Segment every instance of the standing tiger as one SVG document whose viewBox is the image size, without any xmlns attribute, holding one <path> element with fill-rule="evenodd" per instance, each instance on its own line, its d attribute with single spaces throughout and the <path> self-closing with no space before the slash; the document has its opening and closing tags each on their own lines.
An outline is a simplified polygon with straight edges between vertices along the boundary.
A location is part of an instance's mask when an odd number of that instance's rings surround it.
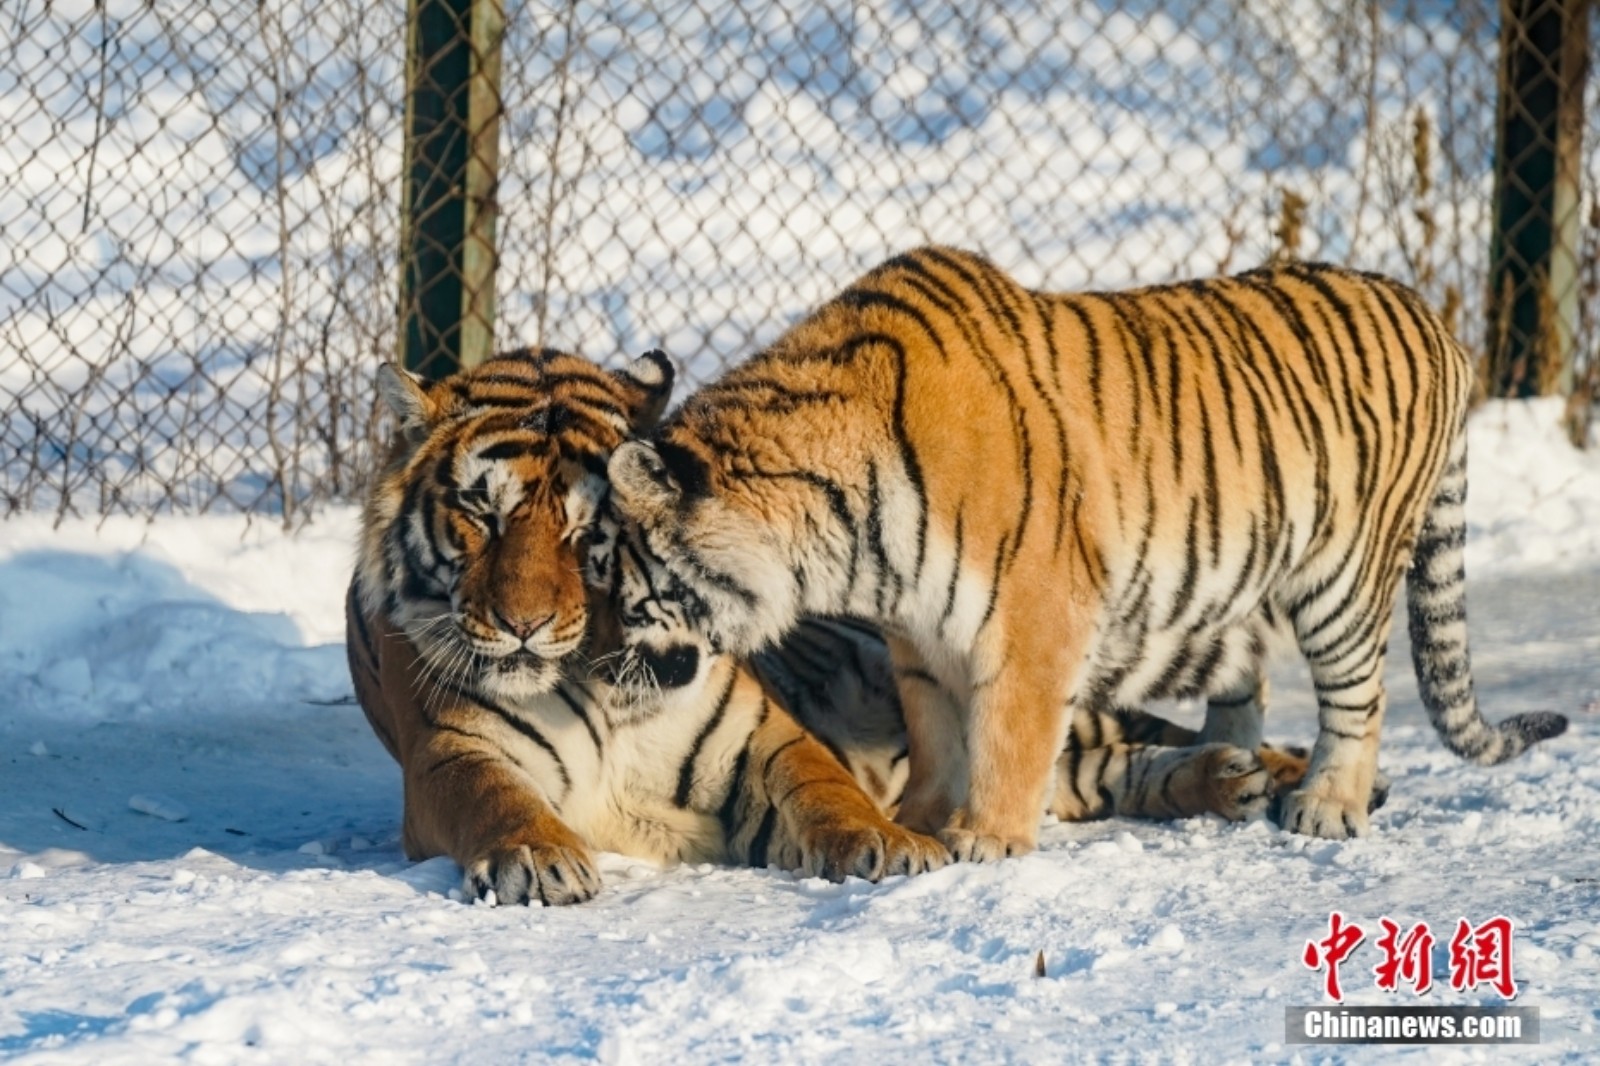
<svg viewBox="0 0 1600 1066">
<path fill-rule="evenodd" d="M 1262 813 L 1281 790 L 1299 782 L 1308 764 L 1304 751 L 1261 745 L 1255 752 L 1226 743 L 1203 743 L 1194 731 L 1138 709 L 1077 708 L 1072 716 L 1045 809 L 1062 821 L 1081 821 L 1112 815 L 1170 819 L 1212 812 L 1234 821 Z M 909 775 L 905 729 L 889 650 L 879 630 L 850 619 L 807 617 L 775 647 L 754 654 L 746 662 L 777 707 L 788 711 L 835 755 L 879 807 L 891 815 L 898 809 Z M 615 701 L 657 698 L 662 690 L 688 685 L 706 692 L 704 666 L 715 669 L 732 658 L 717 653 L 685 619 L 673 594 L 675 579 L 643 542 L 621 542 L 615 552 L 590 555 L 627 631 L 620 654 Z M 1375 805 L 1384 802 L 1387 779 L 1374 794 Z"/>
<path fill-rule="evenodd" d="M 447 854 L 464 868 L 466 891 L 503 902 L 570 903 L 590 898 L 601 884 L 591 849 L 609 849 L 653 860 L 772 862 L 832 877 L 914 873 L 944 864 L 945 848 L 888 820 L 907 778 L 905 739 L 886 649 L 876 633 L 849 622 L 808 619 L 785 643 L 750 663 L 701 650 L 688 630 L 635 624 L 631 656 L 617 657 L 619 618 L 672 618 L 636 553 L 617 543 L 615 523 L 599 515 L 605 461 L 627 432 L 648 430 L 671 392 L 671 365 L 654 353 L 615 374 L 559 352 L 506 354 L 429 387 L 390 367 L 380 371 L 380 390 L 401 423 L 386 460 L 371 485 L 347 608 L 348 651 L 357 695 L 374 731 L 403 768 L 405 850 L 415 859 Z M 1239 819 L 1263 809 L 1276 782 L 1298 780 L 1304 758 L 1215 744 L 1175 751 L 1151 743 L 1192 743 L 1194 734 L 1149 716 L 1126 712 L 1079 716 L 1063 755 L 1053 808 L 1064 819 L 1118 813 L 1169 817 L 1211 811 Z M 650 674 L 621 666 L 622 679 L 652 679 L 647 687 L 615 684 L 605 667 L 649 654 Z"/>
<path fill-rule="evenodd" d="M 609 466 L 614 498 L 631 531 L 671 568 L 682 615 L 719 650 L 744 656 L 780 640 L 803 614 L 851 614 L 888 630 L 909 737 L 911 778 L 898 819 L 943 838 L 957 858 L 984 860 L 1029 851 L 1073 707 L 1135 706 L 1161 696 L 1213 695 L 1202 738 L 1253 743 L 1261 735 L 1255 681 L 1267 637 L 1286 627 L 1311 665 L 1320 730 L 1304 782 L 1283 800 L 1282 822 L 1294 831 L 1336 839 L 1365 833 L 1385 703 L 1382 670 L 1396 585 L 1407 568 L 1414 661 L 1424 704 L 1448 748 L 1479 763 L 1497 763 L 1566 728 L 1560 715 L 1520 715 L 1494 728 L 1482 720 L 1472 691 L 1464 615 L 1465 415 L 1472 378 L 1468 357 L 1413 291 L 1377 276 L 1310 263 L 1129 292 L 1070 295 L 1029 291 L 980 256 L 931 246 L 894 258 L 857 281 L 759 354 L 693 395 L 651 438 L 620 447 Z"/>
</svg>

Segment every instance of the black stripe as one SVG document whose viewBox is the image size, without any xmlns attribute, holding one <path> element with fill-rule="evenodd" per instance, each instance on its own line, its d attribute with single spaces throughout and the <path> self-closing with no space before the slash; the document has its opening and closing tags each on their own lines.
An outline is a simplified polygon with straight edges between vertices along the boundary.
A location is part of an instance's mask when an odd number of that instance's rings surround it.
<svg viewBox="0 0 1600 1066">
<path fill-rule="evenodd" d="M 1185 528 L 1185 567 L 1173 606 L 1166 623 L 1168 627 L 1175 625 L 1193 601 L 1200 573 L 1197 525 L 1198 498 L 1191 496 L 1189 502 L 1188 516 Z"/>
<path fill-rule="evenodd" d="M 922 331 L 944 360 L 948 362 L 948 355 L 940 333 L 920 309 L 894 295 L 877 290 L 853 287 L 836 298 L 835 303 L 862 312 L 875 308 L 895 312 L 913 320 Z"/>
<path fill-rule="evenodd" d="M 1072 298 L 1063 297 L 1057 300 L 1055 306 L 1068 311 L 1075 315 L 1081 323 L 1087 339 L 1088 377 L 1088 388 L 1094 408 L 1096 425 L 1105 426 L 1101 377 L 1101 342 L 1098 330 L 1088 311 Z"/>
<path fill-rule="evenodd" d="M 834 519 L 841 525 L 846 533 L 849 546 L 849 556 L 846 568 L 846 600 L 854 588 L 859 569 L 860 541 L 860 529 L 850 508 L 847 495 L 839 483 L 818 473 L 804 470 L 788 471 L 773 471 L 755 470 L 747 476 L 772 480 L 794 480 L 810 486 L 822 494 Z M 756 598 L 752 592 L 748 600 L 754 604 Z"/>
<path fill-rule="evenodd" d="M 889 616 L 885 602 L 886 582 L 892 581 L 894 588 L 894 604 L 898 606 L 904 582 L 891 566 L 884 540 L 881 487 L 879 481 L 876 462 L 869 459 L 866 510 L 866 528 L 868 547 L 874 566 L 874 595 L 875 617 L 884 618 Z"/>
<path fill-rule="evenodd" d="M 990 585 L 990 591 L 987 604 L 977 629 L 981 632 L 987 624 L 996 608 L 1000 590 L 1007 552 L 1007 545 L 1002 537 L 997 553 Z"/>
<path fill-rule="evenodd" d="M 598 754 L 604 752 L 601 738 L 587 711 L 579 700 L 567 690 L 567 686 L 563 684 L 557 686 L 554 691 L 566 705 L 571 712 L 582 722 Z"/>
<path fill-rule="evenodd" d="M 477 692 L 446 686 L 446 690 L 494 714 L 521 735 L 545 752 L 555 764 L 563 786 L 563 798 L 571 792 L 572 783 L 568 770 L 556 749 L 535 727 Z"/>
<path fill-rule="evenodd" d="M 943 634 L 944 628 L 953 612 L 963 556 L 963 511 L 958 504 L 955 525 L 953 563 L 944 606 L 939 623 L 939 634 Z"/>
<path fill-rule="evenodd" d="M 701 728 L 680 766 L 678 781 L 673 802 L 680 808 L 688 807 L 694 782 L 695 765 L 702 749 L 707 740 L 721 722 L 728 707 L 739 673 L 738 667 L 730 663 L 728 678 L 711 716 Z"/>
<path fill-rule="evenodd" d="M 717 812 L 718 821 L 723 830 L 725 838 L 731 840 L 734 834 L 738 803 L 743 796 L 750 751 L 749 745 L 745 744 L 740 750 L 734 765 L 732 776 L 722 803 Z"/>
<path fill-rule="evenodd" d="M 475 749 L 471 749 L 453 753 L 442 758 L 429 765 L 424 772 L 430 774 L 436 773 L 449 766 L 466 759 L 472 759 L 478 762 L 491 762 L 498 761 L 493 753 Z"/>
<path fill-rule="evenodd" d="M 768 864 L 768 852 L 771 838 L 776 824 L 777 808 L 769 802 L 762 820 L 749 846 L 747 854 L 749 865 L 758 868 L 765 868 Z"/>
</svg>

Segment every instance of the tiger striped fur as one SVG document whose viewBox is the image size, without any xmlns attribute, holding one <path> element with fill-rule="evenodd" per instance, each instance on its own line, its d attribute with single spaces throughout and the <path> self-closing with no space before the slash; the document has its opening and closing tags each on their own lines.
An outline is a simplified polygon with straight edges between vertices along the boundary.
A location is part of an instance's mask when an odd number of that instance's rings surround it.
<svg viewBox="0 0 1600 1066">
<path fill-rule="evenodd" d="M 1306 780 L 1283 801 L 1283 824 L 1301 833 L 1337 839 L 1366 833 L 1385 699 L 1381 674 L 1395 592 L 1406 569 L 1418 681 L 1433 724 L 1450 750 L 1483 764 L 1501 761 L 1566 727 L 1560 715 L 1525 714 L 1491 727 L 1473 698 L 1464 619 L 1465 414 L 1472 376 L 1467 356 L 1413 291 L 1381 277 L 1310 263 L 1135 291 L 1070 295 L 1028 291 L 980 256 L 932 246 L 897 257 L 867 274 L 754 357 L 695 394 L 646 442 L 624 444 L 609 463 L 613 494 L 631 530 L 673 569 L 685 618 L 719 650 L 747 656 L 782 638 L 803 614 L 864 618 L 889 630 L 910 742 L 911 779 L 899 820 L 942 837 L 959 859 L 991 859 L 1032 849 L 1056 758 L 1075 707 L 1136 706 L 1167 695 L 1217 695 L 1203 737 L 1252 743 L 1261 735 L 1253 681 L 1269 636 L 1287 629 L 1311 665 L 1320 725 Z"/>
<path fill-rule="evenodd" d="M 592 897 L 601 884 L 592 849 L 608 849 L 655 860 L 771 862 L 836 878 L 920 872 L 948 861 L 940 843 L 890 823 L 828 750 L 767 698 L 757 678 L 730 658 L 711 663 L 699 685 L 661 692 L 650 706 L 610 699 L 611 687 L 594 676 L 594 659 L 616 628 L 605 597 L 592 597 L 584 584 L 587 556 L 612 549 L 596 542 L 596 507 L 605 491 L 603 462 L 627 432 L 649 427 L 670 394 L 671 364 L 654 354 L 613 375 L 575 357 L 547 351 L 512 353 L 427 387 L 389 366 L 380 371 L 380 389 L 402 422 L 386 463 L 372 482 L 347 610 L 349 658 L 358 698 L 373 728 L 401 765 L 404 790 L 403 844 L 409 857 L 448 855 L 463 867 L 467 892 L 504 902 L 573 903 Z"/>
<path fill-rule="evenodd" d="M 769 862 L 830 877 L 915 872 L 942 864 L 944 848 L 886 821 L 907 779 L 904 734 L 884 642 L 875 632 L 845 621 L 806 620 L 784 644 L 749 663 L 697 651 L 686 669 L 659 669 L 648 691 L 612 683 L 620 612 L 663 613 L 649 582 L 616 540 L 616 523 L 596 507 L 606 489 L 592 479 L 625 430 L 649 427 L 670 391 L 670 366 L 655 354 L 614 375 L 573 357 L 548 352 L 510 354 L 426 388 L 391 367 L 381 371 L 380 387 L 402 424 L 370 491 L 359 555 L 347 602 L 348 652 L 358 698 L 375 732 L 403 768 L 405 851 L 415 859 L 444 854 L 462 864 L 467 892 L 504 902 L 578 903 L 601 887 L 592 849 L 613 850 L 653 860 Z M 1220 743 L 1176 752 L 1144 745 L 1192 742 L 1193 734 L 1149 716 L 1128 712 L 1080 717 L 1063 755 L 1055 811 L 1065 819 L 1120 813 L 1166 817 L 1212 811 L 1237 819 L 1259 811 L 1276 784 L 1299 779 L 1305 759 L 1265 749 L 1259 757 Z M 594 589 L 573 585 L 581 571 Z"/>
<path fill-rule="evenodd" d="M 1171 819 L 1213 812 L 1234 821 L 1265 812 L 1271 800 L 1301 779 L 1307 766 L 1305 751 L 1260 745 L 1256 752 L 1225 743 L 1202 743 L 1195 731 L 1136 709 L 1076 709 L 1054 770 L 1047 810 L 1062 821 L 1082 821 L 1113 815 Z M 747 663 L 776 705 L 786 710 L 830 750 L 880 808 L 891 814 L 899 808 L 909 776 L 908 750 L 895 673 L 886 641 L 875 628 L 844 618 L 806 618 L 777 645 L 752 655 Z M 687 685 L 703 690 L 702 663 L 723 660 L 684 620 L 672 596 L 673 576 L 641 541 L 623 542 L 599 578 L 613 587 L 619 614 L 627 631 L 618 700 L 655 698 L 661 690 Z"/>
</svg>

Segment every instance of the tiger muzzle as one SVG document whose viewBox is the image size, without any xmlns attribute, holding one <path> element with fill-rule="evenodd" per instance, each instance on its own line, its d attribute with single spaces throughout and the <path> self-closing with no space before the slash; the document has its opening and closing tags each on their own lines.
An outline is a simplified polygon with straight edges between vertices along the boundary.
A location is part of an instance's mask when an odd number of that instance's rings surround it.
<svg viewBox="0 0 1600 1066">
<path fill-rule="evenodd" d="M 644 668 L 653 676 L 658 686 L 664 689 L 685 687 L 695 679 L 699 666 L 699 650 L 691 645 L 673 645 L 663 650 L 642 645 L 634 650 Z"/>
</svg>

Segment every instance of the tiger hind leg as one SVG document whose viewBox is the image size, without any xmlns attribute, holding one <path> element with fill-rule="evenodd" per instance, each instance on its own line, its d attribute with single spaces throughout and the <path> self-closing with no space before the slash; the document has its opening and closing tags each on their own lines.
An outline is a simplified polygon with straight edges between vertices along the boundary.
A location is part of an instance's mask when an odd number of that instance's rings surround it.
<svg viewBox="0 0 1600 1066">
<path fill-rule="evenodd" d="M 1111 711 L 1075 710 L 1050 797 L 1049 811 L 1062 821 L 1081 821 L 1117 815 L 1152 818 L 1174 818 L 1213 812 L 1236 821 L 1252 817 L 1262 808 L 1256 796 L 1260 783 L 1249 751 L 1225 744 L 1202 744 L 1196 731 L 1144 710 L 1121 708 Z M 1262 743 L 1252 756 L 1269 779 L 1267 813 L 1278 820 L 1282 797 L 1301 784 L 1309 767 L 1310 752 L 1302 746 Z M 1369 813 L 1384 805 L 1391 785 L 1387 776 L 1378 770 L 1368 805 Z M 1159 789 L 1164 783 L 1171 791 L 1165 799 Z"/>
<path fill-rule="evenodd" d="M 1300 785 L 1309 769 L 1310 750 L 1300 745 L 1286 745 L 1263 741 L 1254 749 L 1272 776 L 1276 795 L 1280 798 Z M 1136 711 L 1118 711 L 1118 716 L 1135 715 L 1162 724 L 1161 740 L 1152 739 L 1145 742 L 1175 747 L 1184 747 L 1202 743 L 1200 734 L 1154 715 Z M 1369 815 L 1384 806 L 1391 792 L 1392 780 L 1379 766 L 1374 772 L 1373 784 L 1366 803 Z M 1265 684 L 1263 680 L 1261 695 L 1255 698 L 1264 702 Z M 1276 805 L 1270 816 L 1280 821 Z"/>
<path fill-rule="evenodd" d="M 1057 765 L 1055 785 L 1051 795 L 1050 812 L 1063 821 L 1083 821 L 1114 815 L 1158 819 L 1172 819 L 1212 813 L 1237 822 L 1265 814 L 1275 794 L 1274 776 L 1257 753 L 1222 744 L 1181 747 L 1159 747 L 1116 743 L 1080 751 L 1064 751 Z"/>
<path fill-rule="evenodd" d="M 1108 725 L 1117 733 L 1112 739 L 1128 743 L 1174 748 L 1190 748 L 1208 743 L 1202 733 L 1143 710 L 1122 708 L 1112 712 L 1078 712 L 1068 742 L 1093 740 L 1092 731 L 1109 734 Z M 1263 741 L 1253 749 L 1271 776 L 1275 793 L 1281 794 L 1299 785 L 1308 767 L 1309 751 L 1301 746 L 1272 744 Z M 1252 689 L 1249 699 L 1259 704 L 1265 704 L 1266 683 L 1264 678 Z M 1383 779 L 1384 795 L 1387 790 L 1387 779 Z M 1218 741 L 1228 747 L 1244 747 Z M 1092 748 L 1094 742 L 1079 745 Z"/>
<path fill-rule="evenodd" d="M 1399 575 L 1397 571 L 1362 610 L 1362 597 L 1348 597 L 1330 612 L 1320 597 L 1306 604 L 1294 619 L 1297 639 L 1309 663 L 1318 702 L 1319 733 L 1303 783 L 1283 799 L 1281 825 L 1290 831 L 1327 839 L 1345 839 L 1365 835 L 1373 797 L 1380 780 L 1377 768 L 1379 738 L 1387 704 L 1383 675 L 1394 590 Z M 1340 595 L 1344 590 L 1335 584 L 1327 595 Z"/>
<path fill-rule="evenodd" d="M 1147 732 L 1159 728 L 1160 739 L 1140 737 L 1146 742 L 1175 746 L 1212 743 L 1223 743 L 1256 751 L 1271 771 L 1278 794 L 1285 794 L 1300 784 L 1309 768 L 1309 751 L 1300 745 L 1279 745 L 1267 742 L 1262 738 L 1270 688 L 1263 669 L 1258 668 L 1241 683 L 1232 689 L 1208 697 L 1204 726 L 1197 733 L 1142 711 L 1119 711 L 1117 715 L 1149 720 L 1140 727 Z M 1372 787 L 1367 800 L 1368 814 L 1386 804 L 1392 781 L 1380 768 L 1375 768 Z"/>
</svg>

